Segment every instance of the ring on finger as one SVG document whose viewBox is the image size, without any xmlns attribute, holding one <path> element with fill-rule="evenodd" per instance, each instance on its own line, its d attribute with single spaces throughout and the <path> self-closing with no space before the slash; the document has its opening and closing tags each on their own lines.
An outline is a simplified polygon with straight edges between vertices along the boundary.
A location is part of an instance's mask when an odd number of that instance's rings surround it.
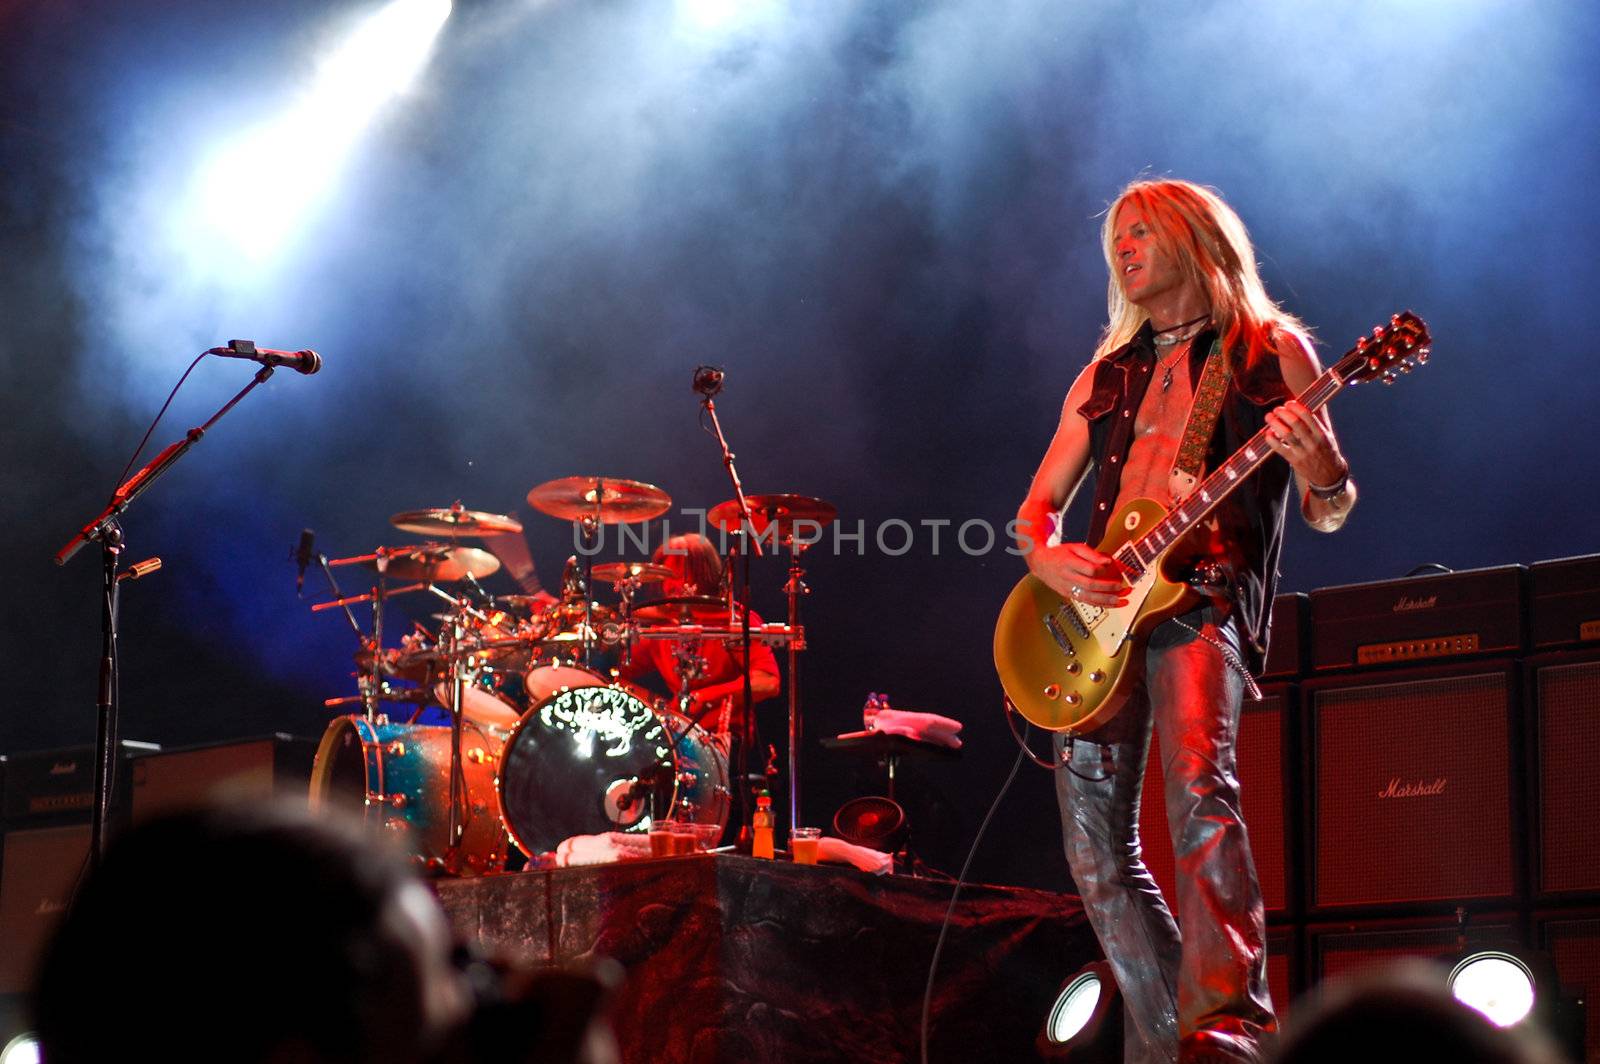
<svg viewBox="0 0 1600 1064">
<path fill-rule="evenodd" d="M 1083 590 L 1081 586 L 1077 585 L 1073 585 L 1070 589 L 1070 596 L 1075 599 L 1081 596 Z"/>
</svg>

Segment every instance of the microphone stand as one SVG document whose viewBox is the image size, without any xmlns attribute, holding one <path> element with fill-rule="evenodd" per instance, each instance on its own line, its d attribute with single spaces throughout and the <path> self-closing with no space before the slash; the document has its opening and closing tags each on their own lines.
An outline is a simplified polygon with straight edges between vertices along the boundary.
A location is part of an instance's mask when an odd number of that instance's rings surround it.
<svg viewBox="0 0 1600 1064">
<path fill-rule="evenodd" d="M 55 563 L 61 567 L 89 542 L 101 544 L 104 584 L 102 608 L 102 650 L 99 671 L 95 765 L 89 861 L 91 871 L 97 868 L 104 852 L 111 806 L 120 705 L 118 685 L 118 631 L 119 583 L 127 574 L 119 574 L 117 570 L 125 539 L 119 516 L 160 478 L 224 416 L 252 390 L 273 375 L 273 366 L 263 366 L 249 383 L 200 427 L 190 429 L 183 439 L 169 445 L 114 492 L 106 508 L 55 554 Z"/>
<path fill-rule="evenodd" d="M 733 487 L 741 518 L 740 528 L 735 534 L 742 562 L 739 593 L 743 666 L 742 707 L 743 711 L 743 733 L 737 768 L 740 818 L 739 841 L 742 849 L 750 832 L 750 796 L 748 782 L 749 757 L 757 739 L 751 671 L 750 593 L 751 551 L 744 548 L 745 543 L 753 546 L 755 555 L 763 554 L 759 537 L 748 535 L 755 527 L 735 464 L 735 457 L 729 446 L 716 413 L 713 397 L 721 390 L 722 372 L 706 375 L 696 371 L 694 388 L 703 396 L 702 405 L 709 417 L 722 453 L 722 460 Z"/>
</svg>

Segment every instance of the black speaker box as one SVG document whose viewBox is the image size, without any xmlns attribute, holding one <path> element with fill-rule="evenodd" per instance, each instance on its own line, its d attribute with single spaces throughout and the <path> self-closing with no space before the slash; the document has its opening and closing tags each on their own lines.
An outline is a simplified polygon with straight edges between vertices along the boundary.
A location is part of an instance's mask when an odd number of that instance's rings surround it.
<svg viewBox="0 0 1600 1064">
<path fill-rule="evenodd" d="M 1371 908 L 1446 906 L 1468 901 L 1511 901 L 1524 893 L 1524 813 L 1520 772 L 1519 671 L 1510 662 L 1490 662 L 1316 681 L 1302 686 L 1312 778 L 1306 802 L 1309 844 L 1306 908 L 1318 912 Z"/>
</svg>

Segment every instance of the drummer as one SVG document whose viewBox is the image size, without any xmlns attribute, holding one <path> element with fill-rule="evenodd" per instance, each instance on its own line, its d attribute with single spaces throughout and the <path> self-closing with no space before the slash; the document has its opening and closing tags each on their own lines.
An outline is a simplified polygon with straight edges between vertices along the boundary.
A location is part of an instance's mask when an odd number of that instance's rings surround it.
<svg viewBox="0 0 1600 1064">
<path fill-rule="evenodd" d="M 703 661 L 700 675 L 689 680 L 691 702 L 686 715 L 698 718 L 702 728 L 727 740 L 744 735 L 745 719 L 742 709 L 744 658 L 741 647 L 715 639 L 701 641 L 696 648 Z M 653 561 L 673 571 L 673 576 L 662 580 L 661 591 L 665 597 L 693 596 L 724 597 L 727 592 L 726 575 L 721 556 L 709 539 L 694 532 L 671 537 L 654 552 Z M 656 672 L 675 695 L 682 684 L 678 641 L 645 639 L 635 646 L 631 663 L 622 672 L 625 678 L 637 678 Z M 751 695 L 756 704 L 776 697 L 781 687 L 776 659 L 769 645 L 754 643 L 751 648 Z M 761 625 L 761 618 L 752 610 L 749 617 L 752 628 Z"/>
</svg>

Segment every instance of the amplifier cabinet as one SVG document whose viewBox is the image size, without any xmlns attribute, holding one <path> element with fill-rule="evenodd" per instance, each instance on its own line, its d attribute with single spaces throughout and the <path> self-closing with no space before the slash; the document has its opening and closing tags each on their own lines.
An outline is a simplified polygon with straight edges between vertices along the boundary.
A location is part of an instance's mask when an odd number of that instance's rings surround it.
<svg viewBox="0 0 1600 1064">
<path fill-rule="evenodd" d="M 44 945 L 69 903 L 80 875 L 86 870 L 90 839 L 90 826 L 78 825 L 14 829 L 6 833 L 0 852 L 0 994 L 25 993 L 32 990 L 35 969 Z"/>
<path fill-rule="evenodd" d="M 1268 951 L 1267 976 L 1274 1011 L 1281 1026 L 1288 1014 L 1292 1004 L 1299 995 L 1303 986 L 1300 974 L 1300 945 L 1297 930 L 1291 925 L 1269 927 L 1267 935 Z"/>
<path fill-rule="evenodd" d="M 1311 594 L 1311 667 L 1318 671 L 1406 664 L 1451 657 L 1517 654 L 1524 646 L 1524 592 L 1527 570 L 1521 564 L 1381 582 L 1316 589 Z"/>
<path fill-rule="evenodd" d="M 1600 1064 L 1600 911 L 1538 913 L 1535 919 L 1537 945 L 1552 958 L 1563 992 L 1577 992 L 1587 1004 L 1584 1017 L 1584 1063 Z"/>
<path fill-rule="evenodd" d="M 1458 951 L 1458 928 L 1454 917 L 1439 917 L 1422 920 L 1379 920 L 1309 926 L 1307 933 L 1312 985 L 1351 979 L 1380 972 L 1401 959 L 1411 957 L 1442 961 Z M 1508 912 L 1473 916 L 1467 928 L 1466 940 L 1469 947 L 1523 947 L 1526 939 L 1521 918 Z"/>
<path fill-rule="evenodd" d="M 1583 556 L 1539 562 L 1530 567 L 1530 640 L 1532 648 L 1539 650 L 1589 643 L 1600 643 L 1600 553 Z"/>
<path fill-rule="evenodd" d="M 1511 661 L 1322 680 L 1303 685 L 1310 786 L 1306 801 L 1308 845 L 1307 909 L 1324 914 L 1361 908 L 1434 907 L 1472 900 L 1510 900 L 1522 894 L 1523 813 L 1518 764 L 1522 748 L 1517 719 L 1519 672 Z"/>
<path fill-rule="evenodd" d="M 1535 873 L 1535 888 L 1542 899 L 1573 898 L 1581 894 L 1600 895 L 1600 804 L 1594 780 L 1600 768 L 1600 655 L 1593 654 L 1548 654 L 1527 659 L 1526 689 L 1531 697 L 1529 751 L 1530 806 L 1534 813 L 1532 867 Z"/>
<path fill-rule="evenodd" d="M 1298 820 L 1290 804 L 1298 790 L 1289 770 L 1299 761 L 1291 746 L 1297 733 L 1294 688 L 1289 685 L 1264 685 L 1262 702 L 1243 702 L 1236 753 L 1241 805 L 1266 909 L 1270 915 L 1286 914 L 1295 900 L 1292 889 L 1299 860 L 1293 848 L 1294 832 L 1287 829 Z M 1144 860 L 1175 913 L 1175 860 L 1163 794 L 1164 778 L 1159 740 L 1152 740 L 1141 804 L 1140 831 Z"/>
<path fill-rule="evenodd" d="M 278 734 L 270 736 L 151 753 L 131 761 L 132 798 L 131 817 L 136 824 L 160 813 L 213 800 L 265 800 L 276 796 L 306 802 L 316 744 L 313 740 Z"/>
<path fill-rule="evenodd" d="M 0 799 L 0 824 L 8 828 L 87 821 L 93 813 L 95 747 L 85 746 L 63 749 L 13 754 L 8 757 Z M 139 754 L 159 751 L 158 745 L 124 739 L 116 752 L 112 801 L 114 818 L 125 806 L 128 789 L 128 758 Z"/>
<path fill-rule="evenodd" d="M 1310 607 L 1309 596 L 1304 593 L 1284 593 L 1276 596 L 1271 606 L 1268 650 L 1261 676 L 1267 679 L 1294 679 L 1300 675 L 1307 660 L 1306 646 L 1309 640 L 1309 625 Z"/>
</svg>

